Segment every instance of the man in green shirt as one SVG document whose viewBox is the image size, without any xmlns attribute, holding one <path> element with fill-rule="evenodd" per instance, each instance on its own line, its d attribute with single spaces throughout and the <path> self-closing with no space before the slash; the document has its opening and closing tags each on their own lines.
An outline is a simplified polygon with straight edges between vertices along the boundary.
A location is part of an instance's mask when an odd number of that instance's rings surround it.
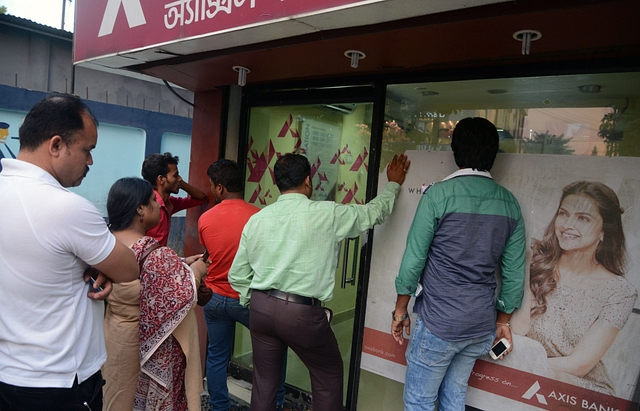
<svg viewBox="0 0 640 411">
<path fill-rule="evenodd" d="M 387 168 L 388 182 L 378 196 L 365 205 L 342 205 L 328 201 L 311 201 L 310 165 L 306 157 L 295 154 L 285 154 L 276 163 L 274 169 L 276 183 L 281 193 L 277 201 L 250 218 L 243 231 L 238 251 L 228 275 L 229 283 L 240 294 L 240 302 L 244 307 L 250 304 L 250 328 L 252 339 L 254 372 L 251 402 L 251 411 L 272 411 L 275 406 L 275 399 L 287 347 L 291 347 L 306 365 L 311 375 L 314 411 L 333 411 L 342 409 L 343 387 L 343 365 L 337 342 L 321 302 L 332 299 L 339 244 L 345 238 L 354 237 L 382 222 L 391 212 L 410 163 L 405 155 L 394 156 Z"/>
</svg>

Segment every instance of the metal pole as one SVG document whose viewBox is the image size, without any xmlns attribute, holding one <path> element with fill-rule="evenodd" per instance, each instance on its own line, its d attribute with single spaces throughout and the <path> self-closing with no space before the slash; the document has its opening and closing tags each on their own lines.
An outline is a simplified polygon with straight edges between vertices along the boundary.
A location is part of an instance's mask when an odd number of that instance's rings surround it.
<svg viewBox="0 0 640 411">
<path fill-rule="evenodd" d="M 62 0 L 62 8 L 61 25 L 61 30 L 64 30 L 65 20 L 65 16 L 66 0 Z"/>
</svg>

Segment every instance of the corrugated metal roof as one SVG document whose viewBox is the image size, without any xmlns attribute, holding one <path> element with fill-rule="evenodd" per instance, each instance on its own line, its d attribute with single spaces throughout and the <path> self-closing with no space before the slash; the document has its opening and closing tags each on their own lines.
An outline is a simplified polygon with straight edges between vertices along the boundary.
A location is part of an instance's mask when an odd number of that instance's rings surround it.
<svg viewBox="0 0 640 411">
<path fill-rule="evenodd" d="M 73 41 L 73 33 L 69 31 L 59 29 L 38 23 L 31 20 L 7 14 L 0 14 L 0 25 L 10 26 L 28 31 L 35 32 L 39 34 L 71 42 Z"/>
</svg>

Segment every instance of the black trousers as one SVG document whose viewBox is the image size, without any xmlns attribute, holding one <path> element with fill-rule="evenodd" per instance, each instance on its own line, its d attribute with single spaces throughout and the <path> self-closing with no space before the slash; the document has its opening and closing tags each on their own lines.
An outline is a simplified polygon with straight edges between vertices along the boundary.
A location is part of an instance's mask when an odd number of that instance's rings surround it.
<svg viewBox="0 0 640 411">
<path fill-rule="evenodd" d="M 250 308 L 250 329 L 252 341 L 254 372 L 250 411 L 274 411 L 276 394 L 281 379 L 283 362 L 288 346 L 297 354 L 308 369 L 311 376 L 313 411 L 341 411 L 343 407 L 343 363 L 336 339 L 323 308 L 319 306 L 311 306 L 284 301 L 255 290 L 252 293 Z"/>
<path fill-rule="evenodd" d="M 100 370 L 82 383 L 78 384 L 77 377 L 72 388 L 34 388 L 14 386 L 0 382 L 0 411 L 90 411 L 101 411 L 103 403 L 102 388 L 104 382 Z"/>
</svg>

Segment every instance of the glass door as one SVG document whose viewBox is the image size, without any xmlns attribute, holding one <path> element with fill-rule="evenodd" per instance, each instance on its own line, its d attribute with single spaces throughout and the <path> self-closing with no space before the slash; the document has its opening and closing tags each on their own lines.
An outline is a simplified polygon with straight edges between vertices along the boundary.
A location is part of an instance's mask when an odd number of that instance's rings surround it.
<svg viewBox="0 0 640 411">
<path fill-rule="evenodd" d="M 273 167 L 279 155 L 294 152 L 305 155 L 310 161 L 313 190 L 312 200 L 323 201 L 334 201 L 341 204 L 364 204 L 366 200 L 373 107 L 373 103 L 343 103 L 249 107 L 248 138 L 246 152 L 246 171 L 245 200 L 259 207 L 264 207 L 275 202 L 280 194 L 273 177 Z M 339 257 L 333 299 L 325 304 L 333 310 L 332 328 L 337 338 L 344 362 L 345 401 L 347 397 L 356 307 L 357 287 L 360 268 L 360 250 L 364 242 L 360 237 L 344 240 L 339 249 Z M 289 349 L 286 384 L 306 393 L 311 393 L 311 383 L 307 369 L 294 352 Z M 237 327 L 233 361 L 251 369 L 251 348 L 249 331 L 241 327 Z"/>
</svg>

